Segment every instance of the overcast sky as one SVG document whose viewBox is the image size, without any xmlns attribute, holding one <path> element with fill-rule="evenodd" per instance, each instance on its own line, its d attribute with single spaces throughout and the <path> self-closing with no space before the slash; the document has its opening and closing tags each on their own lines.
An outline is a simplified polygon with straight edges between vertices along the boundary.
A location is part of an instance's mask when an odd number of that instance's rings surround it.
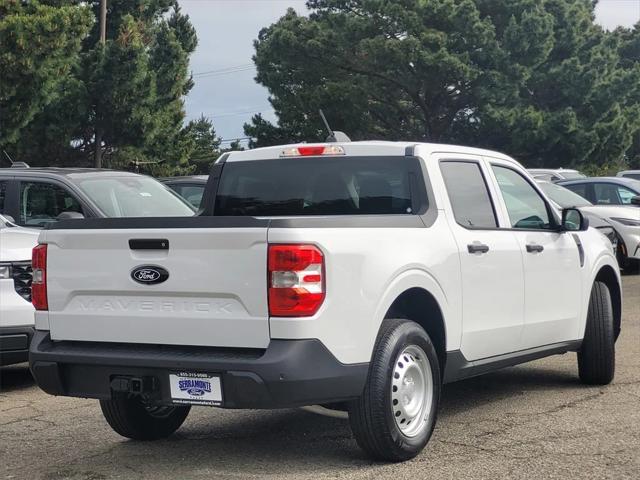
<svg viewBox="0 0 640 480">
<path fill-rule="evenodd" d="M 260 29 L 273 23 L 291 6 L 299 12 L 306 11 L 304 0 L 179 0 L 184 13 L 188 14 L 197 32 L 199 44 L 191 59 L 191 68 L 194 74 L 195 86 L 186 99 L 187 118 L 196 118 L 203 114 L 213 120 L 218 135 L 225 139 L 244 137 L 242 126 L 257 112 L 262 112 L 266 118 L 274 119 L 273 112 L 270 108 L 267 90 L 254 82 L 255 71 L 251 58 L 254 52 L 253 43 Z M 640 0 L 600 0 L 597 10 L 597 21 L 607 28 L 614 28 L 619 25 L 631 26 L 640 20 Z"/>
</svg>

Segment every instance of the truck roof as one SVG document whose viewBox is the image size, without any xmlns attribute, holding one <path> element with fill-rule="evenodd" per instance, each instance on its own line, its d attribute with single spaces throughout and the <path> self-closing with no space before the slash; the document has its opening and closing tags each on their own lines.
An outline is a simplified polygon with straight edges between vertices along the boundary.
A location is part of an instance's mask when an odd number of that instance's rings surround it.
<svg viewBox="0 0 640 480">
<path fill-rule="evenodd" d="M 357 142 L 335 143 L 300 143 L 258 148 L 250 150 L 231 152 L 226 161 L 231 162 L 257 160 L 265 160 L 281 158 L 283 150 L 301 147 L 326 146 L 326 145 L 339 146 L 343 148 L 346 156 L 400 156 L 411 155 L 415 153 L 426 157 L 432 153 L 450 153 L 465 154 L 498 158 L 510 161 L 515 161 L 511 158 L 498 152 L 472 147 L 432 143 L 408 142 L 376 141 L 355 141 Z"/>
</svg>

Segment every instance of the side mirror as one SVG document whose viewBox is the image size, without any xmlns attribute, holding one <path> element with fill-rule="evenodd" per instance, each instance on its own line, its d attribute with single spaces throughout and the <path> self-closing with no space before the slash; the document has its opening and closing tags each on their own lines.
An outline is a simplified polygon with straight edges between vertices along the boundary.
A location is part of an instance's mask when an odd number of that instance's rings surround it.
<svg viewBox="0 0 640 480">
<path fill-rule="evenodd" d="M 66 220 L 79 219 L 83 219 L 86 217 L 81 213 L 73 211 L 66 211 L 61 213 L 55 218 L 58 220 Z"/>
<path fill-rule="evenodd" d="M 631 198 L 630 203 L 633 205 L 640 206 L 640 195 L 638 195 Z"/>
<path fill-rule="evenodd" d="M 561 226 L 563 231 L 586 231 L 589 227 L 589 223 L 588 218 L 585 217 L 579 209 L 575 208 L 566 208 L 562 210 L 562 224 Z"/>
<path fill-rule="evenodd" d="M 15 219 L 11 216 L 6 214 L 2 214 L 3 217 L 9 222 L 13 224 L 15 224 Z"/>
</svg>

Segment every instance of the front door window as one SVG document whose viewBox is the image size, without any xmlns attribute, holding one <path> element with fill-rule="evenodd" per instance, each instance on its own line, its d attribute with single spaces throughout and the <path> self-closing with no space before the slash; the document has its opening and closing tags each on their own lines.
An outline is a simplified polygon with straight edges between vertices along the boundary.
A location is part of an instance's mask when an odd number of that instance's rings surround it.
<svg viewBox="0 0 640 480">
<path fill-rule="evenodd" d="M 552 228 L 552 223 L 546 203 L 541 196 L 523 176 L 510 168 L 493 165 L 493 170 L 502 194 L 508 213 L 512 229 L 548 229 Z"/>
<path fill-rule="evenodd" d="M 24 226 L 41 227 L 51 222 L 57 221 L 57 217 L 64 212 L 74 212 L 83 213 L 82 207 L 78 200 L 65 189 L 57 185 L 43 182 L 34 182 L 22 181 L 20 191 L 20 216 L 18 223 Z"/>
</svg>

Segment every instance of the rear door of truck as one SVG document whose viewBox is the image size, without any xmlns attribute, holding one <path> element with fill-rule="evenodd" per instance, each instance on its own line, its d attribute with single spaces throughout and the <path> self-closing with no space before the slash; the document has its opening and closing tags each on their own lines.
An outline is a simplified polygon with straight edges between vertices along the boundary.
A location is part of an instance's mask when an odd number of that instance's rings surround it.
<svg viewBox="0 0 640 480">
<path fill-rule="evenodd" d="M 39 242 L 48 244 L 47 265 L 48 313 L 52 340 L 59 340 L 229 347 L 265 348 L 270 342 L 266 284 L 267 240 L 268 221 L 248 217 L 238 218 L 187 217 L 183 218 L 166 218 L 92 219 L 60 222 L 43 232 Z"/>
</svg>

